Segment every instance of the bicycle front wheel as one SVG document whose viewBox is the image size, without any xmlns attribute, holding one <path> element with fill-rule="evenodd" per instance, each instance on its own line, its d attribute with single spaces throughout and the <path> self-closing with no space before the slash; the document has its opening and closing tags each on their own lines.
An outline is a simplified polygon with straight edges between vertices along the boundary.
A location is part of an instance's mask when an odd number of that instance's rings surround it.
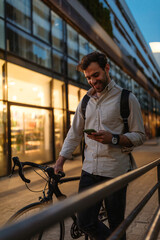
<svg viewBox="0 0 160 240">
<path fill-rule="evenodd" d="M 39 233 L 32 237 L 26 240 L 64 240 L 64 235 L 65 231 L 64 222 L 62 221 L 60 222 L 48 229 L 42 232 L 41 230 Z M 16 212 L 7 222 L 8 223 L 6 224 L 15 222 L 20 221 L 39 212 L 46 207 L 46 204 L 40 203 L 41 202 L 36 202 L 31 204 L 30 204 Z"/>
</svg>

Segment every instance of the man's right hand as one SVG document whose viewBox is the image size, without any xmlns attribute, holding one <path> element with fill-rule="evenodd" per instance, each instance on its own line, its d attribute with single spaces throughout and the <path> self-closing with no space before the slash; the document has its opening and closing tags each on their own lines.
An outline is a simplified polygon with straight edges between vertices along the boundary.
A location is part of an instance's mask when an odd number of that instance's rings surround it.
<svg viewBox="0 0 160 240">
<path fill-rule="evenodd" d="M 63 166 L 66 159 L 65 157 L 61 156 L 60 155 L 56 162 L 54 166 L 53 166 L 55 174 L 58 174 L 59 171 L 63 171 Z"/>
</svg>

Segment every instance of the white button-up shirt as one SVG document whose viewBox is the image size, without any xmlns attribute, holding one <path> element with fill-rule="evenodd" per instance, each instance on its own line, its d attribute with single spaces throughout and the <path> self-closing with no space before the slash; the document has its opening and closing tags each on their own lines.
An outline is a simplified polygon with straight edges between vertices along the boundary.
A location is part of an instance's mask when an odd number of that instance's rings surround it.
<svg viewBox="0 0 160 240">
<path fill-rule="evenodd" d="M 95 129 L 96 131 L 103 130 L 111 132 L 113 134 L 123 134 L 124 126 L 123 120 L 120 114 L 120 100 L 121 96 L 122 88 L 119 86 L 112 80 L 107 86 L 98 99 L 93 94 L 92 96 L 93 91 L 92 87 L 87 93 L 90 97 L 89 101 L 86 108 L 86 114 L 85 112 L 86 119 L 84 120 L 82 113 L 81 107 L 82 99 L 78 106 L 74 117 L 72 125 L 68 133 L 63 145 L 60 155 L 71 159 L 71 155 L 80 142 L 82 138 L 84 129 Z M 126 172 L 132 168 L 130 158 L 124 147 L 119 145 L 107 144 L 103 144 L 88 138 L 86 133 L 85 135 L 85 141 L 86 145 L 84 155 L 85 153 L 85 158 L 82 169 L 92 174 L 109 177 L 113 178 L 122 174 Z M 125 134 L 132 143 L 134 147 L 141 145 L 145 141 L 145 136 L 143 123 L 141 111 L 139 103 L 134 94 L 130 93 L 129 98 L 129 102 L 130 114 L 128 118 L 129 132 Z"/>
</svg>

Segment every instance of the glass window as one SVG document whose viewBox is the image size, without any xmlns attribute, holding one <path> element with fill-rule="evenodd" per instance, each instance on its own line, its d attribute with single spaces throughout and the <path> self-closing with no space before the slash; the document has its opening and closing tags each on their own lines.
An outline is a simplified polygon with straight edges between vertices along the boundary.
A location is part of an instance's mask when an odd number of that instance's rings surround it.
<svg viewBox="0 0 160 240">
<path fill-rule="evenodd" d="M 5 95 L 5 90 L 7 89 L 6 86 L 6 66 L 5 61 L 4 61 L 0 59 L 0 97 L 1 101 L 3 98 L 3 100 L 7 100 L 4 95 Z"/>
<path fill-rule="evenodd" d="M 53 50 L 53 70 L 59 73 L 63 73 L 64 75 L 64 71 L 62 70 L 64 69 L 63 65 L 64 67 L 63 62 L 63 54 L 57 51 Z"/>
<path fill-rule="evenodd" d="M 4 0 L 1 0 L 0 3 L 0 16 L 3 17 L 4 17 Z"/>
<path fill-rule="evenodd" d="M 60 150 L 61 150 L 63 144 L 64 138 L 64 126 L 65 128 L 64 119 L 65 114 L 64 110 L 56 109 L 54 109 L 54 124 L 55 140 L 55 151 L 56 159 L 58 158 Z"/>
<path fill-rule="evenodd" d="M 73 58 L 78 60 L 78 34 L 71 26 L 67 25 L 67 43 L 68 51 L 68 55 Z"/>
<path fill-rule="evenodd" d="M 77 64 L 78 63 L 68 58 L 68 77 L 73 79 L 76 80 L 78 79 L 78 71 L 76 70 Z"/>
<path fill-rule="evenodd" d="M 89 44 L 89 53 L 96 51 L 97 49 L 95 46 L 90 43 Z"/>
<path fill-rule="evenodd" d="M 68 97 L 69 107 L 69 111 L 76 111 L 77 105 L 78 107 L 79 99 L 79 93 L 80 89 L 79 88 L 72 85 L 68 85 Z"/>
<path fill-rule="evenodd" d="M 139 86 L 137 82 L 135 80 L 133 83 L 133 92 L 139 101 Z"/>
<path fill-rule="evenodd" d="M 79 55 L 80 59 L 81 60 L 83 56 L 87 55 L 89 52 L 89 44 L 87 40 L 83 37 L 80 35 L 79 36 L 79 53 L 80 57 Z"/>
<path fill-rule="evenodd" d="M 1 32 L 0 37 L 0 48 L 5 49 L 5 36 L 4 25 L 4 21 L 0 19 L 0 34 Z"/>
<path fill-rule="evenodd" d="M 55 108 L 62 108 L 66 107 L 64 106 L 65 102 L 65 93 L 64 95 L 65 89 L 64 89 L 65 87 L 64 82 L 60 81 L 54 79 L 53 81 L 53 85 L 52 100 L 52 106 Z"/>
<path fill-rule="evenodd" d="M 3 84 L 2 86 L 3 76 L 3 72 L 2 67 L 4 63 L 5 62 L 0 59 L 0 98 L 2 101 L 2 96 L 3 96 L 2 92 L 2 88 Z"/>
<path fill-rule="evenodd" d="M 63 51 L 63 21 L 57 14 L 52 11 L 51 13 L 52 29 L 52 46 L 58 50 Z"/>
<path fill-rule="evenodd" d="M 8 63 L 8 100 L 14 102 L 18 102 L 35 105 L 41 106 L 45 106 L 49 107 L 50 105 L 50 84 L 51 78 L 42 74 L 24 68 L 16 65 L 14 64 Z"/>
<path fill-rule="evenodd" d="M 84 89 L 80 89 L 80 101 L 82 99 L 87 92 L 88 91 Z"/>
<path fill-rule="evenodd" d="M 2 101 L 0 101 L 0 176 L 3 176 L 7 174 L 8 170 L 8 163 L 7 158 L 8 160 L 7 151 L 7 147 L 8 141 L 7 136 L 8 132 L 7 125 L 7 104 Z"/>
<path fill-rule="evenodd" d="M 51 48 L 40 42 L 36 40 L 27 34 L 26 34 L 19 30 L 9 24 L 7 24 L 7 50 L 12 52 L 19 56 L 27 59 L 45 67 L 51 68 Z"/>
<path fill-rule="evenodd" d="M 11 109 L 11 142 L 12 156 L 17 156 L 21 159 L 30 159 L 31 162 L 42 163 L 48 162 L 53 160 L 52 151 L 53 146 L 52 143 L 51 119 L 52 111 L 43 109 L 25 107 L 17 106 L 12 105 L 10 111 Z"/>
<path fill-rule="evenodd" d="M 85 77 L 83 72 L 79 72 L 80 80 L 80 82 L 86 85 L 88 85 L 88 82 L 86 78 Z"/>
<path fill-rule="evenodd" d="M 49 42 L 50 42 L 50 10 L 42 1 L 38 0 L 33 0 L 33 31 L 34 35 L 39 37 L 43 40 Z"/>
<path fill-rule="evenodd" d="M 31 2 L 30 0 L 24 1 L 26 0 L 7 0 L 6 3 L 6 8 L 7 20 L 11 21 L 12 23 L 17 25 L 19 27 L 29 32 L 31 31 Z"/>
</svg>

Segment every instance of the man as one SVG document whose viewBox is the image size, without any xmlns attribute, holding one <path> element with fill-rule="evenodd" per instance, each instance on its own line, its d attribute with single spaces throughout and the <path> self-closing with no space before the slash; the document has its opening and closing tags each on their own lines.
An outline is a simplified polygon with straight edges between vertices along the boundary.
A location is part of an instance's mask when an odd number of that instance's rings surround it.
<svg viewBox="0 0 160 240">
<path fill-rule="evenodd" d="M 89 187 L 99 183 L 105 180 L 109 180 L 127 172 L 132 169 L 132 163 L 126 149 L 127 148 L 133 149 L 133 147 L 141 145 L 144 141 L 145 137 L 142 117 L 139 103 L 134 95 L 130 92 L 129 101 L 130 114 L 128 119 L 129 131 L 123 135 L 124 124 L 120 112 L 120 100 L 122 89 L 114 81 L 110 79 L 109 72 L 110 67 L 104 54 L 97 52 L 93 52 L 83 57 L 81 62 L 78 66 L 78 70 L 83 71 L 83 72 L 91 87 L 87 94 L 91 97 L 86 108 L 85 121 L 82 112 L 81 106 L 82 100 L 78 105 L 72 125 L 65 140 L 59 157 L 54 167 L 56 172 L 63 169 L 63 165 L 66 159 L 71 157 L 72 152 L 80 142 L 82 138 L 84 129 L 93 129 L 97 130 L 89 135 L 85 134 L 85 142 L 86 144 L 84 153 L 85 157 L 83 164 L 81 178 L 79 186 L 79 192 Z M 100 240 L 106 239 L 115 228 L 123 221 L 124 217 L 126 201 L 126 187 L 125 187 L 105 199 L 106 207 L 108 216 L 109 228 L 107 227 L 97 219 L 101 203 L 101 201 L 78 214 L 79 227 L 93 239 Z M 126 239 L 125 234 L 122 239 Z"/>
</svg>

